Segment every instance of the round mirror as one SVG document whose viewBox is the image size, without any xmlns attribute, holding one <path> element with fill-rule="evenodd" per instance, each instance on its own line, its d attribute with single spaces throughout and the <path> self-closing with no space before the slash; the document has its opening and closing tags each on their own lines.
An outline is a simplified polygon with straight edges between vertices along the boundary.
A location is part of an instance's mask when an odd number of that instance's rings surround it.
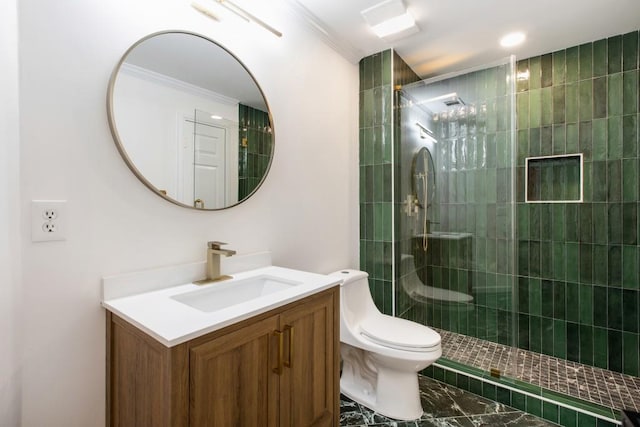
<svg viewBox="0 0 640 427">
<path fill-rule="evenodd" d="M 272 119 L 262 91 L 249 71 L 233 54 L 211 40 L 193 33 L 173 31 L 152 34 L 135 43 L 124 55 L 114 71 L 109 85 L 108 100 L 109 123 L 118 149 L 128 166 L 145 185 L 163 198 L 181 206 L 209 210 L 228 208 L 250 197 L 264 181 L 272 160 L 274 141 Z"/>
<path fill-rule="evenodd" d="M 430 151 L 425 147 L 421 147 L 414 156 L 412 168 L 413 186 L 414 194 L 418 201 L 419 207 L 429 207 L 433 202 L 435 195 L 436 188 L 434 163 Z"/>
</svg>

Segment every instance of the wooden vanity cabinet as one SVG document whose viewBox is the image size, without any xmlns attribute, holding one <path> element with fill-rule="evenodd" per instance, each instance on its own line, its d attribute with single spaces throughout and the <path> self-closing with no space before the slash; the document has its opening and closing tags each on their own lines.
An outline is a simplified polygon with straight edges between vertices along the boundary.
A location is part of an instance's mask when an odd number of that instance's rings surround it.
<svg viewBox="0 0 640 427">
<path fill-rule="evenodd" d="M 107 426 L 136 427 L 271 426 L 276 427 L 339 426 L 339 289 L 335 287 L 179 345 L 168 348 L 114 314 L 107 313 Z"/>
</svg>

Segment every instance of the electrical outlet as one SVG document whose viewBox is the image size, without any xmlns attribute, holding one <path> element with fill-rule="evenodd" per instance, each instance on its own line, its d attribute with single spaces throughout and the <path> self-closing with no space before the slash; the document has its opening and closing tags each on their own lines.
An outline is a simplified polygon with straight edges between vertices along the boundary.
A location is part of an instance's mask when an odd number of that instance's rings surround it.
<svg viewBox="0 0 640 427">
<path fill-rule="evenodd" d="M 32 200 L 31 213 L 31 222 L 32 242 L 53 241 L 57 241 L 66 240 L 66 213 L 65 209 L 66 205 L 66 200 Z"/>
</svg>

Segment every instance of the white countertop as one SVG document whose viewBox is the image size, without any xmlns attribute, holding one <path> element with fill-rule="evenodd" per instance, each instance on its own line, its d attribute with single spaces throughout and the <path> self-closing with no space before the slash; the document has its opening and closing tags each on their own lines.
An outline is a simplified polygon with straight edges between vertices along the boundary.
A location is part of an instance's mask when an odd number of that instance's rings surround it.
<svg viewBox="0 0 640 427">
<path fill-rule="evenodd" d="M 225 327 L 332 287 L 340 283 L 340 277 L 312 273 L 273 266 L 268 266 L 249 271 L 233 274 L 232 280 L 199 286 L 191 283 L 157 289 L 121 297 L 109 298 L 109 293 L 105 291 L 105 298 L 102 302 L 103 307 L 134 325 L 166 346 L 171 347 L 208 333 Z M 252 277 L 257 275 L 285 276 L 291 280 L 303 283 L 290 288 L 256 298 L 212 312 L 204 312 L 170 298 L 176 295 L 215 286 L 219 283 L 227 283 Z"/>
</svg>

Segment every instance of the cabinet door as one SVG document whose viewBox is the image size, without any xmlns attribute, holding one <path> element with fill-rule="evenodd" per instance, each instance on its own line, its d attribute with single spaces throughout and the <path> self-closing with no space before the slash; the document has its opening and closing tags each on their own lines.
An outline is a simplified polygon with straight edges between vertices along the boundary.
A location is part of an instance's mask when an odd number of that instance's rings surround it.
<svg viewBox="0 0 640 427">
<path fill-rule="evenodd" d="M 284 367 L 280 385 L 281 426 L 329 426 L 336 425 L 339 414 L 338 405 L 338 334 L 335 308 L 338 303 L 337 291 L 325 293 L 311 298 L 303 304 L 283 312 L 280 319 L 280 327 L 284 335 Z"/>
<path fill-rule="evenodd" d="M 211 341 L 191 348 L 190 353 L 190 427 L 216 426 L 225 427 L 278 426 L 278 412 L 277 401 L 279 376 L 272 371 L 277 365 L 277 347 L 278 339 L 272 335 L 278 325 L 278 316 L 273 316 L 217 338 Z"/>
</svg>

